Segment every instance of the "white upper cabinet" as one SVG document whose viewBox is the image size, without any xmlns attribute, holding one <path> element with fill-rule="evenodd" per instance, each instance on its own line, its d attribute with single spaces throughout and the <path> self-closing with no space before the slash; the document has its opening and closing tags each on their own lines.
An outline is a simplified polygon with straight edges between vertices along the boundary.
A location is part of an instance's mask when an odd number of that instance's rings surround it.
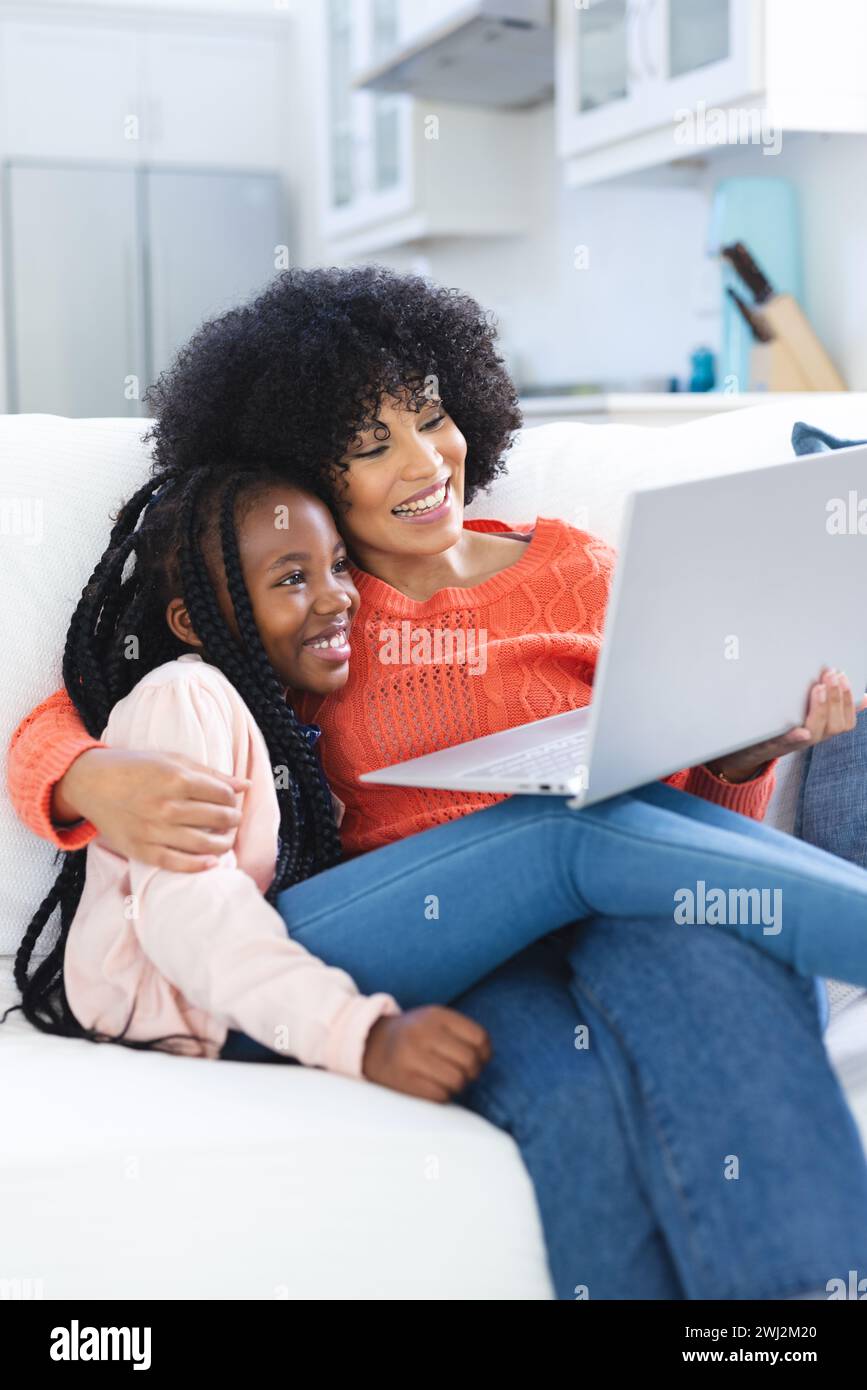
<svg viewBox="0 0 867 1390">
<path fill-rule="evenodd" d="M 654 80 L 639 60 L 639 13 L 633 0 L 601 0 L 585 9 L 576 9 L 570 1 L 560 6 L 557 53 L 558 137 L 562 154 L 573 154 L 641 131 L 647 119 L 649 92 Z"/>
<path fill-rule="evenodd" d="M 35 23 L 7 20 L 0 28 L 0 99 L 2 114 L 0 129 L 4 154 L 19 157 L 75 158 L 86 152 L 89 157 L 135 162 L 140 156 L 139 127 L 140 95 L 137 36 L 132 30 L 56 23 Z M 69 72 L 76 72 L 75 101 L 70 101 Z"/>
<path fill-rule="evenodd" d="M 559 153 L 569 157 L 673 123 L 679 110 L 701 102 L 723 106 L 750 94 L 760 82 L 761 0 L 583 0 L 558 0 L 557 63 L 557 104 Z"/>
<path fill-rule="evenodd" d="M 206 34 L 165 29 L 142 34 L 144 82 L 148 97 L 145 114 L 145 141 L 148 157 L 163 162 L 190 162 L 241 167 L 274 167 L 280 160 L 279 71 L 280 48 L 273 39 L 235 34 Z"/>
<path fill-rule="evenodd" d="M 5 157 L 79 158 L 258 168 L 272 167 L 280 161 L 280 83 L 287 50 L 282 34 L 253 34 L 215 23 L 147 25 L 130 17 L 112 27 L 89 22 L 60 23 L 48 17 L 41 21 L 1 20 L 0 27 L 0 140 Z"/>
<path fill-rule="evenodd" d="M 410 211 L 413 203 L 411 171 L 412 102 L 406 96 L 374 94 L 353 89 L 353 77 L 398 41 L 399 9 L 397 0 L 325 0 L 321 8 L 322 22 L 320 38 L 324 55 L 326 106 L 320 126 L 325 135 L 324 164 L 325 230 L 327 237 L 338 237 L 374 222 L 400 216 Z"/>
<path fill-rule="evenodd" d="M 647 52 L 659 75 L 658 91 L 667 106 L 660 111 L 663 118 L 671 113 L 671 107 L 694 106 L 699 100 L 718 106 L 740 99 L 755 91 L 761 81 L 762 0 L 655 0 L 649 0 L 644 9 Z M 651 34 L 656 43 L 656 53 L 651 48 Z"/>
<path fill-rule="evenodd" d="M 358 89 L 356 78 L 385 57 L 407 36 L 406 25 L 412 14 L 400 0 L 322 0 L 319 39 L 325 77 L 320 115 L 321 228 L 338 255 L 362 254 L 427 237 L 518 234 L 527 228 L 527 208 L 521 185 L 528 168 L 531 131 L 525 114 Z"/>
<path fill-rule="evenodd" d="M 770 140 L 771 125 L 784 129 L 867 131 L 867 4 L 862 0 L 825 0 L 820 9 L 810 0 L 557 0 L 556 99 L 558 152 L 566 162 L 567 183 L 587 183 L 695 154 L 705 155 L 716 145 Z"/>
</svg>

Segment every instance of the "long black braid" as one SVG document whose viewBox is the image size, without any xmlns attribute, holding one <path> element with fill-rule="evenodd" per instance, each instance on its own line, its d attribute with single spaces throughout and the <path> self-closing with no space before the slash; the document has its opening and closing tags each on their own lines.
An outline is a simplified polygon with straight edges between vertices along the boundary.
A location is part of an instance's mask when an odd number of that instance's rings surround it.
<svg viewBox="0 0 867 1390">
<path fill-rule="evenodd" d="M 341 850 L 332 803 L 312 750 L 269 661 L 257 629 L 241 565 L 236 526 L 236 506 L 242 494 L 249 503 L 266 484 L 285 481 L 273 472 L 235 472 L 225 485 L 208 467 L 187 474 L 165 471 L 151 479 L 118 511 L 106 550 L 85 587 L 69 627 L 63 658 L 63 682 L 90 736 L 101 739 L 112 709 L 149 671 L 191 650 L 168 627 L 165 608 L 171 597 L 182 595 L 204 659 L 222 671 L 244 700 L 263 734 L 272 764 L 280 814 L 280 838 L 274 876 L 265 896 L 273 906 L 280 891 L 339 861 Z M 64 862 L 53 886 L 28 925 L 15 958 L 14 973 L 24 1015 L 40 1031 L 145 1049 L 166 1050 L 166 1042 L 205 1042 L 185 1034 L 142 1041 L 125 1038 L 133 1014 L 117 1036 L 81 1026 L 70 1009 L 63 982 L 64 945 L 84 888 L 86 849 L 57 852 Z M 220 486 L 219 545 L 241 645 L 225 620 L 199 541 L 202 535 L 213 541 L 213 518 Z M 34 949 L 58 906 L 60 910 L 59 931 L 50 949 L 30 971 Z"/>
</svg>

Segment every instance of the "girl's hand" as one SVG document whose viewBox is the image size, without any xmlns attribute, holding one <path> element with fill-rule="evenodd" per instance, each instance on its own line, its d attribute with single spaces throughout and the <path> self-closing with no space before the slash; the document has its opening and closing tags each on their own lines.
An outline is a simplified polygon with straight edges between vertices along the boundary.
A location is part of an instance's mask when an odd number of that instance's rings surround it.
<svg viewBox="0 0 867 1390">
<path fill-rule="evenodd" d="M 249 787 L 249 781 L 207 768 L 184 755 L 166 755 L 110 749 L 91 749 L 79 755 L 56 786 L 51 815 L 59 820 L 70 820 L 76 814 L 92 822 L 114 852 L 156 867 L 183 872 L 196 872 L 213 867 L 218 857 L 232 848 L 240 819 L 237 796 Z"/>
<path fill-rule="evenodd" d="M 747 781 L 765 764 L 771 760 L 821 742 L 837 734 L 854 729 L 858 713 L 867 707 L 867 694 L 862 698 L 856 707 L 850 683 L 845 675 L 834 668 L 824 668 L 818 682 L 811 687 L 805 723 L 780 736 L 706 764 L 708 770 L 714 773 L 722 772 L 730 781 Z"/>
<path fill-rule="evenodd" d="M 432 1005 L 413 1009 L 398 1016 L 384 1016 L 375 1021 L 368 1034 L 362 1069 L 366 1078 L 395 1090 L 441 1103 L 446 1102 L 476 1077 L 491 1057 L 491 1044 L 486 1030 L 470 1018 L 444 1006 Z"/>
</svg>

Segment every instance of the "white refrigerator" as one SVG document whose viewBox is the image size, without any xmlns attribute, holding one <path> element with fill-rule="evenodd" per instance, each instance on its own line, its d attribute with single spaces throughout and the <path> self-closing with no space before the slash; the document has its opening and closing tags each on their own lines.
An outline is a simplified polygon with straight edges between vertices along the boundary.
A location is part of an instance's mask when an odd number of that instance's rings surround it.
<svg viewBox="0 0 867 1390">
<path fill-rule="evenodd" d="M 84 417 L 148 414 L 141 396 L 203 321 L 255 295 L 286 262 L 288 241 L 279 174 L 268 172 L 73 164 L 31 160 L 7 162 L 3 170 L 3 269 L 8 411 Z"/>
</svg>

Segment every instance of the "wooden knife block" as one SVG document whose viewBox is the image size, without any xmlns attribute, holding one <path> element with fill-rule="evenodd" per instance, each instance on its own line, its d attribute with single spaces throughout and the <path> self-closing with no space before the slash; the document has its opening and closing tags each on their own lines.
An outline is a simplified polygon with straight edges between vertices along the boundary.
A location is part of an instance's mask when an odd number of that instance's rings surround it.
<svg viewBox="0 0 867 1390">
<path fill-rule="evenodd" d="M 750 377 L 749 390 L 754 391 L 798 392 L 809 391 L 813 388 L 784 342 L 779 339 L 766 343 L 754 343 L 750 359 Z"/>
<path fill-rule="evenodd" d="M 776 382 L 794 383 L 769 385 L 768 390 L 846 391 L 846 384 L 797 301 L 789 294 L 780 294 L 755 307 L 755 317 L 773 335 L 771 343 L 756 346 L 773 350 L 766 365 L 761 357 L 751 372 L 756 371 Z"/>
</svg>

